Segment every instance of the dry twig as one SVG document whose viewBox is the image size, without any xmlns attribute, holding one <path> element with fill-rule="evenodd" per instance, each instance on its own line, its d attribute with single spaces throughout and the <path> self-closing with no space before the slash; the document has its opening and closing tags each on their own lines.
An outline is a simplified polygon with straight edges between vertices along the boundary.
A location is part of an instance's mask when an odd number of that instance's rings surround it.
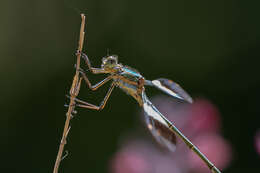
<svg viewBox="0 0 260 173">
<path fill-rule="evenodd" d="M 80 89 L 81 79 L 81 78 L 79 79 L 80 58 L 80 54 L 77 54 L 77 58 L 76 71 L 70 91 L 70 102 L 67 113 L 66 114 L 66 119 L 65 123 L 62 137 L 59 148 L 55 164 L 53 171 L 53 173 L 58 173 L 59 166 L 62 159 L 62 156 L 65 144 L 66 144 L 66 139 L 70 129 L 70 120 L 72 116 L 72 112 L 74 112 L 75 102 L 75 100 L 74 100 L 78 94 Z M 84 38 L 85 16 L 84 14 L 81 14 L 81 19 L 82 17 L 80 32 L 78 50 L 80 52 L 82 52 Z"/>
</svg>

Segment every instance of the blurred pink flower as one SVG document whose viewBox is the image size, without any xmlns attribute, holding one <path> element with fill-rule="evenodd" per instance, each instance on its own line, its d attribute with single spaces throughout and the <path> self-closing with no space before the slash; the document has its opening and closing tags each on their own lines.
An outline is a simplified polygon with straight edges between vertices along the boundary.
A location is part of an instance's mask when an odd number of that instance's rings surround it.
<svg viewBox="0 0 260 173">
<path fill-rule="evenodd" d="M 111 162 L 111 171 L 115 173 L 148 173 L 149 168 L 147 162 L 140 153 L 133 151 L 122 151 L 124 152 L 119 152 L 115 155 L 113 160 Z"/>
<path fill-rule="evenodd" d="M 220 128 L 220 116 L 219 112 L 215 106 L 212 103 L 205 99 L 195 99 L 195 100 L 194 104 L 191 104 L 189 108 L 190 113 L 189 126 L 191 129 L 197 131 L 197 133 L 202 132 L 215 132 L 219 130 Z"/>
<path fill-rule="evenodd" d="M 197 145 L 197 146 L 204 155 L 218 168 L 222 170 L 228 166 L 231 160 L 231 152 L 232 154 L 231 148 L 228 142 L 226 141 L 220 136 L 216 134 L 204 134 L 193 139 L 193 143 Z M 188 159 L 192 168 L 193 169 L 199 172 L 208 172 L 208 167 L 199 159 L 197 155 L 196 156 L 193 152 L 189 152 L 188 155 L 189 159 Z"/>
<path fill-rule="evenodd" d="M 154 98 L 153 97 L 152 101 L 165 116 L 180 128 L 183 132 L 188 134 L 192 133 L 193 134 L 197 134 L 201 132 L 210 131 L 215 132 L 219 130 L 220 128 L 220 115 L 218 110 L 211 102 L 207 100 L 202 98 L 196 99 L 195 100 L 193 104 L 186 104 L 178 103 L 171 98 L 169 97 L 158 96 Z"/>
<path fill-rule="evenodd" d="M 255 147 L 258 154 L 260 155 L 260 131 L 259 129 L 256 133 L 255 138 Z"/>
<path fill-rule="evenodd" d="M 160 172 L 167 173 L 184 173 L 183 169 L 181 170 L 177 163 L 172 156 L 166 153 L 161 152 L 160 150 L 147 141 L 144 141 L 136 139 L 133 139 L 128 141 L 126 145 L 123 146 L 121 150 L 116 153 L 110 163 L 110 171 L 113 173 L 162 173 Z"/>
<path fill-rule="evenodd" d="M 194 104 L 189 104 L 181 103 L 169 97 L 163 96 L 157 96 L 151 100 L 161 113 L 163 114 L 179 128 L 209 159 L 220 169 L 226 168 L 230 162 L 232 154 L 231 147 L 227 141 L 219 135 L 220 123 L 220 115 L 218 110 L 211 102 L 206 99 L 195 99 Z M 121 148 L 113 157 L 110 168 L 112 173 L 162 173 L 178 173 L 201 172 L 210 172 L 204 164 L 193 152 L 189 150 L 187 146 L 178 138 L 177 149 L 174 153 L 168 152 L 162 152 L 159 147 L 152 145 L 152 142 L 148 140 L 138 140 L 137 137 L 130 140 L 126 140 L 121 146 Z"/>
</svg>

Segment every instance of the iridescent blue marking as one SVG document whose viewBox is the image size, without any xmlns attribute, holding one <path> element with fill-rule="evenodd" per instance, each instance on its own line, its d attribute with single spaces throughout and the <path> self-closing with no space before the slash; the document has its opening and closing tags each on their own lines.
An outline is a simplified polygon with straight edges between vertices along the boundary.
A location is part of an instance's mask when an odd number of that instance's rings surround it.
<svg viewBox="0 0 260 173">
<path fill-rule="evenodd" d="M 131 75 L 137 76 L 138 77 L 142 77 L 140 74 L 140 73 L 134 71 L 128 68 L 123 68 L 123 69 L 125 72 L 130 74 Z"/>
</svg>

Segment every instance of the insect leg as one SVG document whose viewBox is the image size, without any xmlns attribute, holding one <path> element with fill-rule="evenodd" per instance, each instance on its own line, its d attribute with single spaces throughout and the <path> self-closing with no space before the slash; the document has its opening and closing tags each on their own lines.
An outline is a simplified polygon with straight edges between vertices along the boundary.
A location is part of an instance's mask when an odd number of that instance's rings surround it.
<svg viewBox="0 0 260 173">
<path fill-rule="evenodd" d="M 105 73 L 103 69 L 101 68 L 95 68 L 91 66 L 91 62 L 89 60 L 88 56 L 86 54 L 79 51 L 77 51 L 76 55 L 80 54 L 82 58 L 83 58 L 89 69 L 92 73 L 97 74 Z"/>
<path fill-rule="evenodd" d="M 76 101 L 79 103 L 81 104 L 77 104 L 75 105 L 83 108 L 98 110 L 102 110 L 106 104 L 109 97 L 110 97 L 111 93 L 115 86 L 114 82 L 113 84 L 112 82 L 111 86 L 108 91 L 102 102 L 101 102 L 99 106 L 94 105 L 90 103 L 83 101 L 79 99 L 75 98 L 75 102 Z"/>
<path fill-rule="evenodd" d="M 95 90 L 102 86 L 103 85 L 107 82 L 112 79 L 112 76 L 109 76 L 103 80 L 94 85 L 91 84 L 91 83 L 84 72 L 81 70 L 79 71 L 85 81 L 90 89 L 94 91 Z"/>
</svg>

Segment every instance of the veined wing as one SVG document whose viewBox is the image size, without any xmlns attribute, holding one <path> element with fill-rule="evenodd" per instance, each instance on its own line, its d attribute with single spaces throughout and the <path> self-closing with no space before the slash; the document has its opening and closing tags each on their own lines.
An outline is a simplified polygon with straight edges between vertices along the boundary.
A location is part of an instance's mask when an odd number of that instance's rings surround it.
<svg viewBox="0 0 260 173">
<path fill-rule="evenodd" d="M 176 147 L 176 137 L 174 133 L 169 127 L 170 124 L 168 123 L 166 119 L 156 108 L 148 99 L 145 93 L 143 92 L 142 96 L 143 98 L 143 106 L 145 118 L 145 121 L 148 128 L 157 141 L 159 143 L 163 146 L 167 148 L 171 151 L 175 151 Z"/>
<path fill-rule="evenodd" d="M 171 80 L 162 78 L 159 79 L 158 79 L 151 81 L 152 86 L 154 86 L 164 92 L 172 96 L 186 101 L 190 103 L 194 102 L 187 92 L 183 89 L 176 83 Z"/>
<path fill-rule="evenodd" d="M 143 91 L 142 95 L 143 99 L 143 105 L 145 116 L 146 121 L 148 128 L 159 143 L 166 147 L 171 151 L 174 151 L 176 147 L 176 138 L 175 134 L 182 139 L 182 140 L 194 153 L 198 155 L 203 162 L 204 160 L 204 162 L 213 173 L 221 173 L 207 158 L 204 154 L 200 152 L 200 151 L 196 146 L 192 144 L 190 140 L 186 137 L 168 120 L 158 111 L 148 99 L 145 93 Z"/>
</svg>

